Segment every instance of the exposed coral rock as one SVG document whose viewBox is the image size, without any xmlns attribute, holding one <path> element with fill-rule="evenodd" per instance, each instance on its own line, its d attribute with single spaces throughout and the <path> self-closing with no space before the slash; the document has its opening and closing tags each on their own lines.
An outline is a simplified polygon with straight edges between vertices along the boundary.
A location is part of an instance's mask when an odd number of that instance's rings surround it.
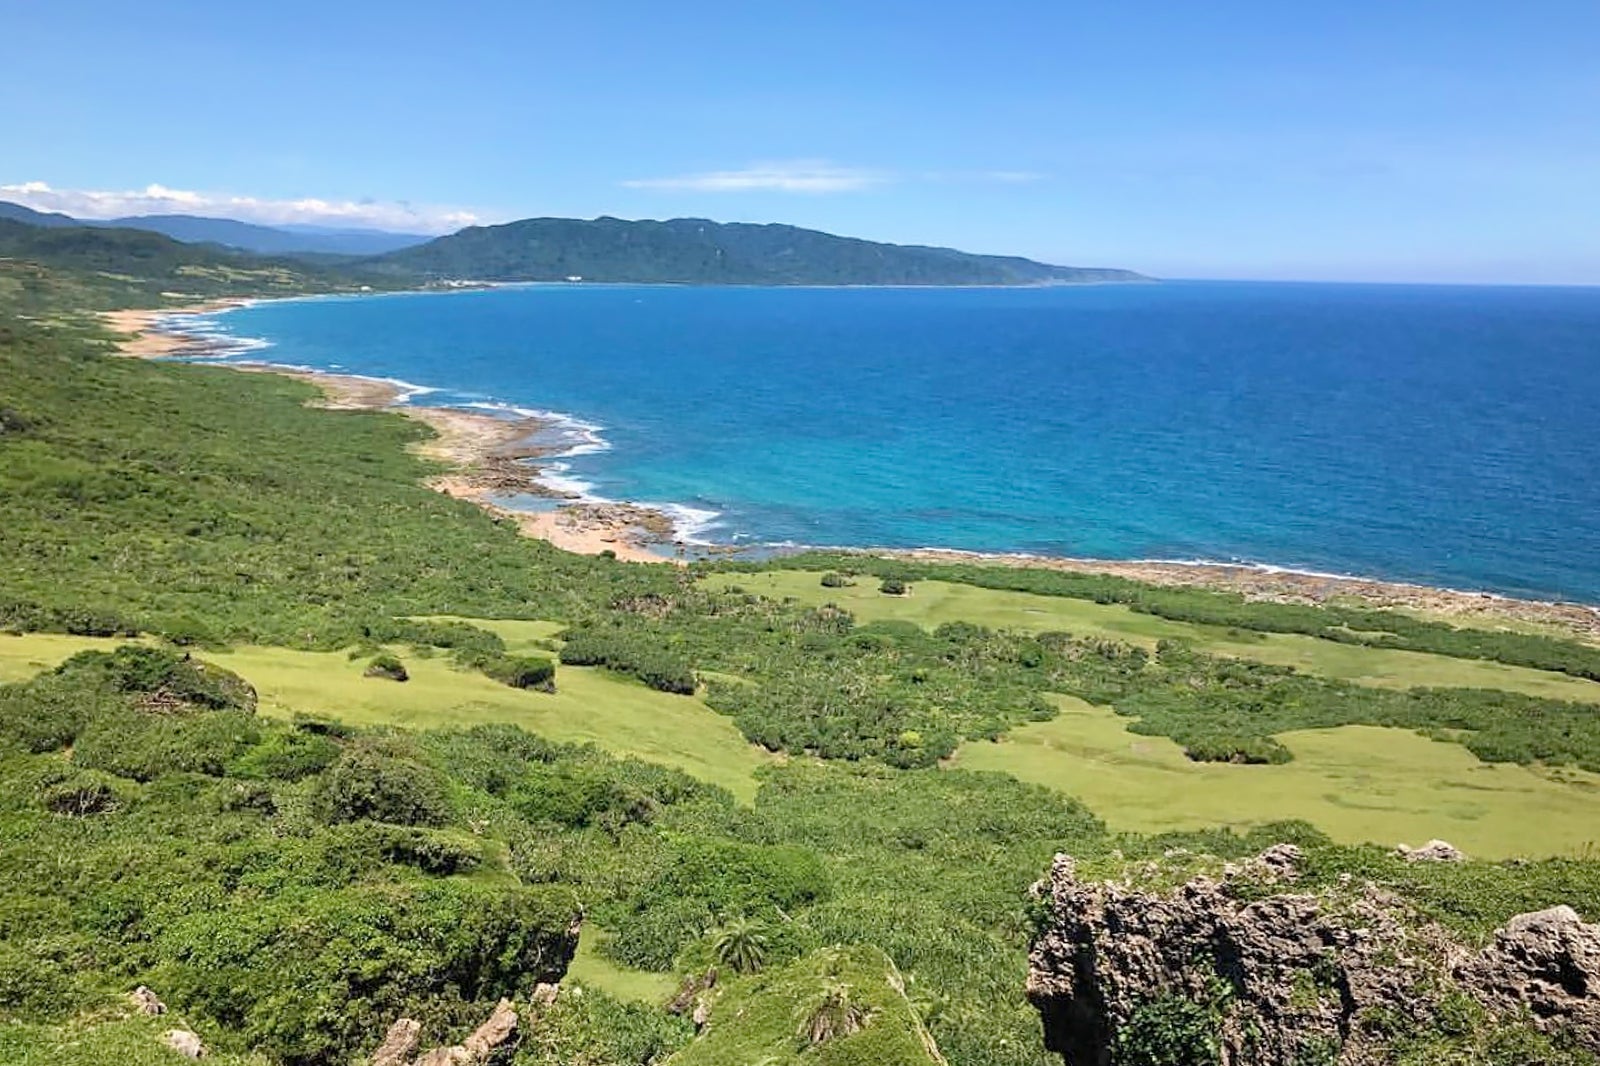
<svg viewBox="0 0 1600 1066">
<path fill-rule="evenodd" d="M 1526 1005 L 1536 1024 L 1547 1031 L 1565 1030 L 1588 1048 L 1600 1050 L 1600 924 L 1585 923 L 1570 906 L 1556 906 L 1537 912 L 1517 915 L 1496 933 L 1493 943 L 1458 972 L 1461 980 L 1486 1002 L 1511 1010 Z"/>
<path fill-rule="evenodd" d="M 1225 877 L 1252 877 L 1271 882 L 1291 882 L 1297 880 L 1300 874 L 1301 850 L 1298 846 L 1286 843 L 1273 846 L 1254 858 L 1242 864 L 1230 864 L 1225 867 Z"/>
<path fill-rule="evenodd" d="M 1118 1034 L 1165 996 L 1205 1005 L 1223 1066 L 1294 1066 L 1311 1061 L 1357 1066 L 1387 1062 L 1387 1033 L 1434 1026 L 1442 998 L 1456 988 L 1508 1019 L 1529 1017 L 1541 1028 L 1600 1052 L 1600 924 L 1585 924 L 1569 906 L 1516 916 L 1497 932 L 1492 946 L 1475 955 L 1390 893 L 1344 878 L 1321 894 L 1280 892 L 1276 886 L 1297 876 L 1298 851 L 1282 844 L 1251 861 L 1226 866 L 1221 880 L 1198 876 L 1174 888 L 1145 889 L 1127 881 L 1091 884 L 1078 880 L 1073 859 L 1058 854 L 1048 879 L 1034 888 L 1046 907 L 1046 924 L 1032 947 L 1027 993 L 1043 1017 L 1047 1045 L 1072 1066 L 1108 1066 Z M 1455 851 L 1435 841 L 1427 848 L 1439 855 Z M 1159 874 L 1159 868 L 1139 867 L 1138 876 Z M 1363 1023 L 1376 1017 L 1386 1020 L 1377 1028 Z"/>
<path fill-rule="evenodd" d="M 167 1007 L 152 990 L 142 985 L 136 988 L 130 995 L 130 999 L 139 1012 L 146 1015 L 161 1015 L 167 1013 Z"/>
<path fill-rule="evenodd" d="M 1294 877 L 1297 850 L 1282 846 L 1230 870 L 1224 881 L 1199 876 L 1169 892 L 1142 891 L 1129 885 L 1079 882 L 1072 858 L 1057 855 L 1049 881 L 1037 886 L 1048 906 L 1049 923 L 1032 948 L 1027 994 L 1043 1015 L 1047 1045 L 1073 1066 L 1108 1066 L 1116 1033 L 1147 1004 L 1165 995 L 1199 1002 L 1227 1001 L 1216 1018 L 1222 1062 L 1242 1066 L 1293 1066 L 1328 1048 L 1344 1048 L 1340 1062 L 1366 1062 L 1356 1016 L 1367 1008 L 1384 1007 L 1404 1018 L 1428 1010 L 1415 993 L 1422 976 L 1447 945 L 1420 939 L 1400 921 L 1397 902 L 1369 888 L 1336 909 L 1312 894 L 1258 897 L 1263 872 L 1275 881 Z"/>
<path fill-rule="evenodd" d="M 560 990 L 558 984 L 541 982 L 536 985 L 534 990 L 530 997 L 530 1008 L 536 1011 L 555 1003 Z"/>
<path fill-rule="evenodd" d="M 463 1045 L 469 1057 L 467 1061 L 475 1063 L 487 1061 L 492 1052 L 507 1042 L 516 1031 L 519 1019 L 512 1003 L 503 998 L 487 1020 L 467 1038 Z"/>
<path fill-rule="evenodd" d="M 513 1005 L 509 1000 L 502 999 L 486 1021 L 470 1034 L 462 1044 L 435 1048 L 417 1058 L 413 1066 L 481 1066 L 489 1061 L 496 1051 L 510 1041 L 520 1021 Z M 416 1043 L 417 1023 L 403 1018 L 391 1026 L 385 1040 L 371 1061 L 371 1066 L 401 1066 Z M 395 1056 L 387 1060 L 380 1058 L 390 1046 L 391 1041 L 395 1042 Z"/>
<path fill-rule="evenodd" d="M 701 976 L 690 975 L 685 977 L 677 992 L 666 1006 L 668 1012 L 680 1016 L 689 1012 L 700 1000 L 703 993 L 715 987 L 718 975 L 716 967 L 711 967 Z"/>
<path fill-rule="evenodd" d="M 390 1026 L 383 1041 L 373 1055 L 371 1061 L 371 1066 L 406 1066 L 418 1043 L 421 1027 L 418 1021 L 407 1018 L 400 1018 Z"/>
<path fill-rule="evenodd" d="M 1419 848 L 1411 848 L 1404 844 L 1399 844 L 1396 850 L 1398 855 L 1409 862 L 1461 862 L 1467 860 L 1467 855 L 1446 841 L 1435 839 Z"/>
<path fill-rule="evenodd" d="M 175 1052 L 189 1059 L 199 1059 L 206 1056 L 207 1051 L 197 1034 L 188 1030 L 174 1029 L 166 1032 L 163 1037 L 164 1043 Z"/>
</svg>

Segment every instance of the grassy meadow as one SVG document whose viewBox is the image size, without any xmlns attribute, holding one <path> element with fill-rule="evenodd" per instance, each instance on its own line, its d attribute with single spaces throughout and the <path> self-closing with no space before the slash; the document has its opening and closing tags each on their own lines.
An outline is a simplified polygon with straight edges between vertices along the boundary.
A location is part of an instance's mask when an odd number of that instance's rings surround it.
<svg viewBox="0 0 1600 1066">
<path fill-rule="evenodd" d="M 1490 661 L 1329 641 L 1299 634 L 1258 632 L 1171 620 L 1135 611 L 1126 606 L 940 581 L 917 581 L 908 596 L 888 596 L 878 591 L 878 579 L 862 575 L 852 587 L 823 588 L 815 571 L 777 570 L 764 572 L 711 574 L 704 582 L 718 588 L 738 587 L 770 598 L 791 598 L 808 605 L 837 604 L 864 623 L 885 620 L 909 621 L 930 629 L 952 621 L 1027 632 L 1065 631 L 1075 635 L 1120 641 L 1152 649 L 1162 640 L 1182 641 L 1203 652 L 1293 668 L 1306 674 L 1392 688 L 1449 687 L 1498 689 L 1540 697 L 1600 704 L 1600 683 L 1549 671 Z"/>
<path fill-rule="evenodd" d="M 1295 755 L 1291 762 L 1271 766 L 1190 761 L 1170 738 L 1129 733 L 1127 719 L 1079 700 L 1060 697 L 1061 714 L 1051 721 L 1021 725 L 999 740 L 964 743 L 950 764 L 964 769 L 998 771 L 1077 796 L 1116 830 L 1151 833 L 1225 826 L 1243 828 L 1281 819 L 1305 820 L 1340 843 L 1412 844 L 1440 837 L 1481 858 L 1600 855 L 1600 775 L 1482 762 L 1459 745 L 1434 741 L 1405 730 L 1357 725 L 1289 732 L 1278 737 Z"/>
<path fill-rule="evenodd" d="M 560 743 L 593 743 L 615 755 L 639 757 L 677 768 L 749 802 L 756 792 L 755 770 L 776 758 L 747 742 L 727 718 L 710 710 L 699 698 L 665 694 L 603 670 L 562 666 L 555 693 L 515 689 L 455 666 L 444 656 L 423 657 L 398 648 L 411 679 L 403 683 L 362 676 L 369 660 L 338 652 L 314 652 L 264 646 L 242 646 L 224 651 L 201 651 L 199 657 L 240 674 L 258 690 L 261 713 L 287 718 L 299 713 L 353 724 L 428 729 L 495 723 L 513 724 Z M 127 641 L 52 634 L 0 635 L 0 682 L 25 680 L 83 650 L 109 650 Z M 542 622 L 489 622 L 498 630 L 531 642 L 556 628 Z"/>
<path fill-rule="evenodd" d="M 1600 848 L 1600 776 L 1577 770 L 1484 763 L 1460 745 L 1436 741 L 1402 729 L 1355 725 L 1279 734 L 1295 759 L 1275 766 L 1191 761 L 1170 738 L 1130 733 L 1128 719 L 1075 698 L 1058 696 L 1058 717 L 1016 727 L 998 740 L 966 741 L 946 766 L 999 772 L 1076 797 L 1118 831 L 1156 833 L 1224 827 L 1243 829 L 1285 819 L 1304 820 L 1341 843 L 1418 844 L 1437 836 L 1483 858 L 1591 855 Z M 601 669 L 561 666 L 555 694 L 518 690 L 453 666 L 447 659 L 399 649 L 411 677 L 405 684 L 361 676 L 368 660 L 337 653 L 245 646 L 199 656 L 241 675 L 257 689 L 262 713 L 287 718 L 299 713 L 361 725 L 430 729 L 506 722 L 562 743 L 593 743 L 616 756 L 632 756 L 674 767 L 751 803 L 759 787 L 758 770 L 779 758 L 745 740 L 728 718 L 713 711 L 699 698 L 665 694 Z M 0 635 L 0 681 L 25 680 L 82 650 L 113 648 L 123 641 L 49 634 Z M 513 652 L 546 648 L 559 626 L 539 621 L 473 620 L 499 633 Z M 591 968 L 589 976 L 621 996 L 607 973 Z M 593 966 L 591 948 L 579 956 Z"/>
</svg>

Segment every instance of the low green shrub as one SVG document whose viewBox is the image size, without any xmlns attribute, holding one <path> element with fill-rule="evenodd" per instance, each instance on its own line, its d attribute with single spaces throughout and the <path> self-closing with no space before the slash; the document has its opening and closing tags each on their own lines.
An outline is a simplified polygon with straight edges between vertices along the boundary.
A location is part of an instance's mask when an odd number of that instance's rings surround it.
<svg viewBox="0 0 1600 1066">
<path fill-rule="evenodd" d="M 409 674 L 403 662 L 396 656 L 387 653 L 383 653 L 373 657 L 363 673 L 365 677 L 385 679 L 398 682 L 405 682 L 409 680 Z"/>
<path fill-rule="evenodd" d="M 367 820 L 414 826 L 439 826 L 449 821 L 449 803 L 446 783 L 436 771 L 414 760 L 395 757 L 373 747 L 358 744 L 344 752 L 328 771 L 319 778 L 312 800 L 313 809 L 321 820 L 330 824 Z"/>
<path fill-rule="evenodd" d="M 516 656 L 496 656 L 483 664 L 482 669 L 487 676 L 511 687 L 523 689 L 534 689 L 547 692 L 555 692 L 555 664 L 548 659 L 540 657 Z"/>
</svg>

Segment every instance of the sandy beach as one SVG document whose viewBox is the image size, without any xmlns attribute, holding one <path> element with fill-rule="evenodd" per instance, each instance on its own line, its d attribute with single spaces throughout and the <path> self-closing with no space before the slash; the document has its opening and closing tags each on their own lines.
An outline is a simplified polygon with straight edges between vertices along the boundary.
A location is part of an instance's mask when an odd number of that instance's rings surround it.
<svg viewBox="0 0 1600 1066">
<path fill-rule="evenodd" d="M 577 554 L 610 553 L 629 562 L 683 563 L 685 553 L 669 516 L 658 509 L 628 503 L 592 502 L 561 496 L 540 480 L 537 461 L 551 449 L 536 442 L 548 425 L 538 418 L 507 418 L 476 410 L 404 403 L 405 390 L 394 382 L 351 375 L 297 370 L 264 363 L 227 363 L 235 370 L 281 374 L 314 384 L 325 394 L 321 405 L 338 410 L 392 410 L 428 424 L 437 436 L 417 447 L 419 453 L 451 468 L 429 482 L 436 491 L 468 501 L 515 522 L 521 532 Z M 1114 575 L 1158 585 L 1203 587 L 1237 593 L 1251 600 L 1322 604 L 1342 602 L 1418 612 L 1485 626 L 1540 626 L 1600 643 L 1600 609 L 1580 604 L 1530 600 L 1365 578 L 1221 563 L 1086 559 L 932 549 L 871 549 L 869 553 L 929 562 L 978 563 Z M 160 321 L 174 315 L 210 313 L 253 301 L 221 300 L 185 308 L 107 312 L 102 317 L 113 330 L 126 336 L 117 349 L 127 356 L 153 358 L 194 350 L 195 340 L 160 328 Z M 532 510 L 509 507 L 498 501 L 510 496 L 543 496 L 551 501 L 550 509 Z"/>
<path fill-rule="evenodd" d="M 125 336 L 116 346 L 120 354 L 134 357 L 153 358 L 178 354 L 195 346 L 192 339 L 175 332 L 159 328 L 160 320 L 181 315 L 201 315 L 248 305 L 257 301 L 241 298 L 224 298 L 181 307 L 154 309 L 131 309 L 103 312 L 99 316 L 113 332 Z"/>
</svg>

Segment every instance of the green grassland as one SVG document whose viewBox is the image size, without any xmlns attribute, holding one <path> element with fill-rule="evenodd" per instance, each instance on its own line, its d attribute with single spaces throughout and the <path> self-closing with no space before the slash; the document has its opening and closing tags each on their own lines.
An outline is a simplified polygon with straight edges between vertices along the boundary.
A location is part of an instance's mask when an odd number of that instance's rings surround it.
<svg viewBox="0 0 1600 1066">
<path fill-rule="evenodd" d="M 1062 631 L 1130 643 L 1152 649 L 1162 640 L 1184 641 L 1203 652 L 1290 667 L 1313 675 L 1393 688 L 1430 686 L 1497 689 L 1546 698 L 1600 703 L 1600 682 L 1498 662 L 1328 641 L 1299 634 L 1258 632 L 1176 621 L 1134 611 L 1127 606 L 939 581 L 916 582 L 909 596 L 889 596 L 878 591 L 878 579 L 865 575 L 846 588 L 823 588 L 815 571 L 777 570 L 764 572 L 711 574 L 703 580 L 714 588 L 738 587 L 776 599 L 790 597 L 807 605 L 837 604 L 864 622 L 889 620 L 910 621 L 931 629 L 951 621 L 1028 632 Z"/>
<path fill-rule="evenodd" d="M 678 768 L 748 801 L 755 793 L 754 771 L 773 759 L 744 739 L 728 719 L 710 710 L 698 698 L 665 694 L 607 672 L 566 666 L 558 671 L 555 693 L 518 690 L 452 666 L 447 659 L 403 656 L 411 679 L 403 684 L 362 677 L 365 659 L 351 661 L 347 655 L 260 647 L 243 647 L 202 657 L 246 677 L 260 692 L 263 713 L 280 715 L 311 714 L 360 725 L 380 724 L 416 728 L 466 727 L 491 722 L 510 723 L 562 743 L 594 743 L 619 756 L 633 755 Z"/>
<path fill-rule="evenodd" d="M 360 725 L 385 725 L 419 729 L 468 726 L 494 722 L 512 724 L 562 743 L 594 743 L 619 756 L 633 755 L 678 768 L 749 802 L 756 792 L 755 771 L 775 758 L 746 741 L 727 718 L 710 710 L 699 698 L 664 694 L 606 671 L 562 666 L 555 693 L 519 690 L 458 668 L 443 656 L 422 657 L 398 648 L 411 678 L 403 683 L 362 676 L 369 658 L 262 646 L 243 646 L 223 651 L 202 651 L 199 657 L 240 674 L 258 690 L 261 713 L 288 718 L 300 713 Z M 52 634 L 0 634 L 0 682 L 25 680 L 82 650 L 108 650 L 126 641 Z M 541 622 L 490 622 L 491 626 L 510 634 L 525 634 L 530 646 L 554 628 Z"/>
<path fill-rule="evenodd" d="M 577 950 L 567 970 L 568 979 L 586 987 L 598 989 L 618 999 L 658 1007 L 667 1002 L 677 990 L 679 982 L 669 974 L 639 970 L 619 964 L 605 953 L 600 945 L 608 939 L 608 935 L 590 922 L 582 929 Z"/>
<path fill-rule="evenodd" d="M 55 667 L 71 656 L 81 651 L 92 650 L 108 651 L 128 641 L 116 638 L 102 638 L 50 633 L 14 633 L 0 632 L 0 684 L 24 681 Z"/>
<path fill-rule="evenodd" d="M 1149 833 L 1223 826 L 1245 828 L 1283 819 L 1301 819 L 1343 843 L 1411 843 L 1441 837 L 1483 858 L 1600 854 L 1600 775 L 1483 763 L 1459 745 L 1435 741 L 1404 730 L 1366 726 L 1294 731 L 1278 736 L 1296 758 L 1280 765 L 1244 765 L 1192 761 L 1168 738 L 1130 733 L 1127 720 L 1106 709 L 1062 696 L 1060 717 L 1020 726 L 999 740 L 963 744 L 951 764 L 965 769 L 997 771 L 1074 795 L 1103 816 L 1113 829 Z"/>
<path fill-rule="evenodd" d="M 1440 837 L 1484 858 L 1591 855 L 1600 845 L 1600 774 L 1483 762 L 1459 745 L 1432 740 L 1403 729 L 1357 726 L 1287 732 L 1278 737 L 1294 754 L 1293 761 L 1272 766 L 1192 761 L 1170 738 L 1130 733 L 1128 719 L 1070 697 L 1054 697 L 1059 717 L 1016 727 L 999 740 L 965 742 L 948 765 L 1004 773 L 1078 797 L 1119 831 L 1155 833 L 1226 826 L 1242 829 L 1284 819 L 1303 819 L 1339 842 L 1392 844 Z M 412 680 L 401 684 L 362 676 L 366 657 L 250 646 L 202 653 L 201 657 L 240 674 L 258 690 L 262 713 L 284 717 L 306 714 L 358 724 L 428 729 L 492 723 L 513 724 L 560 742 L 596 744 L 615 755 L 638 757 L 682 770 L 749 803 L 757 793 L 759 769 L 776 761 L 698 698 L 664 694 L 603 670 L 562 666 L 554 694 L 516 690 L 454 667 L 442 656 L 421 657 L 401 650 Z M 114 648 L 120 641 L 49 634 L 0 636 L 0 680 L 23 680 L 81 650 Z M 515 651 L 545 647 L 556 627 L 545 622 L 489 621 Z M 627 997 L 613 982 L 601 981 L 606 990 Z"/>
</svg>

